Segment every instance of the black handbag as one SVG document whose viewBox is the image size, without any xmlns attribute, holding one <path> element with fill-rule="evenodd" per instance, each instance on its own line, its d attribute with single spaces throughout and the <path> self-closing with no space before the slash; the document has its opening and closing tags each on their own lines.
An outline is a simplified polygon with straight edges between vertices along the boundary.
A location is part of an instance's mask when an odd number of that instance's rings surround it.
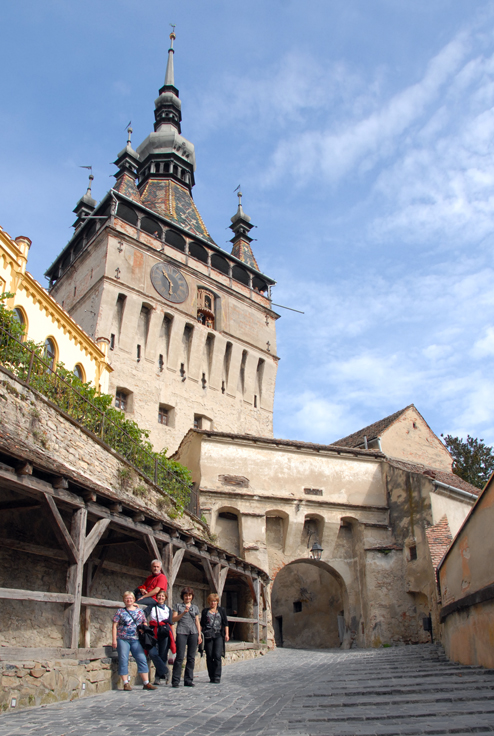
<svg viewBox="0 0 494 736">
<path fill-rule="evenodd" d="M 136 628 L 138 639 L 142 647 L 147 651 L 153 648 L 157 643 L 157 639 L 154 635 L 153 629 L 149 626 L 145 624 L 139 624 Z M 130 611 L 128 611 L 129 614 L 134 621 L 136 621 L 134 617 Z"/>
<path fill-rule="evenodd" d="M 153 628 L 144 624 L 142 624 L 137 627 L 137 631 L 140 644 L 147 652 L 154 647 L 157 643 L 157 638 L 155 637 Z"/>
</svg>

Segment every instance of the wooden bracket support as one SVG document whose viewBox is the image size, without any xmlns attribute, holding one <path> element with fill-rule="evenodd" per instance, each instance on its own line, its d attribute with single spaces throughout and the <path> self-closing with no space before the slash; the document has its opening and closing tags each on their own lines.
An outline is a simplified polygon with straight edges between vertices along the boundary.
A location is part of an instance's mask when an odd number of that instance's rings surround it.
<svg viewBox="0 0 494 736">
<path fill-rule="evenodd" d="M 15 469 L 16 470 L 16 474 L 21 476 L 24 475 L 32 475 L 33 471 L 33 467 L 31 463 L 30 463 L 26 461 L 17 465 Z"/>
<path fill-rule="evenodd" d="M 53 497 L 46 493 L 43 493 L 45 504 L 48 510 L 50 522 L 57 538 L 62 547 L 67 553 L 71 562 L 75 564 L 78 560 L 78 552 L 72 538 L 67 529 L 54 500 Z"/>
</svg>

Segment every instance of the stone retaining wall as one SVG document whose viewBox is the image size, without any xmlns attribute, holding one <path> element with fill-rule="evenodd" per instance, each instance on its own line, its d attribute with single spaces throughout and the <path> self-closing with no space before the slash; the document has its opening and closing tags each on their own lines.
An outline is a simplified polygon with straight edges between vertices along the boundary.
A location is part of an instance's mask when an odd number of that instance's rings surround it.
<svg viewBox="0 0 494 736">
<path fill-rule="evenodd" d="M 18 661 L 12 662 L 0 661 L 0 708 L 2 712 L 63 701 L 72 700 L 97 694 L 121 687 L 118 674 L 118 664 L 116 656 L 92 660 L 65 659 Z M 227 651 L 223 661 L 224 665 L 243 660 L 252 659 L 267 653 L 267 647 L 252 649 L 240 649 Z M 139 685 L 141 681 L 138 675 L 135 661 L 132 657 L 128 666 L 132 684 Z M 206 659 L 196 655 L 196 672 L 206 671 Z M 154 666 L 151 666 L 151 678 L 154 679 Z"/>
</svg>

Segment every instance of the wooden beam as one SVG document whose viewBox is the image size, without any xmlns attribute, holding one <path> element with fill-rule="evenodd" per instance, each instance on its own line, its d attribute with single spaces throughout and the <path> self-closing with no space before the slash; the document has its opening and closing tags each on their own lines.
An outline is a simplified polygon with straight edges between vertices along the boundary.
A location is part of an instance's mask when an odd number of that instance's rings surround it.
<svg viewBox="0 0 494 736">
<path fill-rule="evenodd" d="M 0 503 L 0 511 L 17 510 L 30 510 L 39 508 L 41 504 L 34 500 L 18 500 L 16 501 L 11 501 Z"/>
<path fill-rule="evenodd" d="M 174 583 L 178 573 L 186 550 L 184 548 L 180 548 L 174 553 L 170 578 L 168 582 L 170 589 Z"/>
<path fill-rule="evenodd" d="M 216 576 L 214 573 L 213 569 L 209 560 L 202 558 L 201 560 L 204 571 L 208 580 L 209 585 L 212 593 L 218 593 L 218 584 Z"/>
<path fill-rule="evenodd" d="M 90 597 L 82 596 L 81 601 L 82 605 L 87 606 L 97 607 L 112 608 L 116 608 L 123 607 L 123 601 L 108 600 Z"/>
<path fill-rule="evenodd" d="M 254 605 L 258 605 L 259 601 L 258 597 L 258 593 L 255 588 L 253 579 L 249 576 L 245 576 L 245 579 L 249 587 L 252 597 Z"/>
<path fill-rule="evenodd" d="M 52 602 L 69 604 L 74 602 L 74 596 L 69 594 L 35 591 L 22 589 L 0 588 L 0 599 L 36 601 L 54 603 Z"/>
<path fill-rule="evenodd" d="M 76 563 L 78 559 L 78 552 L 72 538 L 67 529 L 54 500 L 49 494 L 45 493 L 43 495 L 49 514 L 49 519 L 54 532 L 59 542 L 68 554 L 70 560 L 74 563 Z"/>
<path fill-rule="evenodd" d="M 145 541 L 149 551 L 152 557 L 161 561 L 161 555 L 155 539 L 154 535 L 150 534 L 145 534 Z"/>
<path fill-rule="evenodd" d="M 84 547 L 83 564 L 87 561 L 94 549 L 105 532 L 110 523 L 110 519 L 100 519 L 94 526 L 85 539 Z"/>
<path fill-rule="evenodd" d="M 31 475 L 27 475 L 19 476 L 7 471 L 0 469 L 0 487 L 26 494 L 39 499 L 41 495 L 47 494 L 61 500 L 71 507 L 84 507 L 84 501 L 78 496 L 72 492 L 61 489 L 54 489 L 52 485 L 42 480 Z"/>
<path fill-rule="evenodd" d="M 84 548 L 86 535 L 87 511 L 84 507 L 75 511 L 73 515 L 71 529 L 72 537 L 76 551 L 76 559 L 75 563 L 69 566 L 66 585 L 67 593 L 74 597 L 74 601 L 72 605 L 68 606 L 65 612 L 65 620 L 64 624 L 65 634 L 65 642 L 68 647 L 75 648 L 79 646 L 82 585 L 84 565 Z"/>
<path fill-rule="evenodd" d="M 27 553 L 59 560 L 67 561 L 67 555 L 61 550 L 52 549 L 42 546 L 11 539 L 0 536 L 0 547 L 4 547 Z"/>
<path fill-rule="evenodd" d="M 217 590 L 221 602 L 221 599 L 223 592 L 226 580 L 229 570 L 229 568 L 220 565 L 221 569 L 219 570 L 218 579 L 218 592 Z"/>
<path fill-rule="evenodd" d="M 62 489 L 67 490 L 69 486 L 67 479 L 62 476 L 57 476 L 52 482 L 52 484 L 53 488 L 58 489 Z"/>
<path fill-rule="evenodd" d="M 257 621 L 257 619 L 240 617 L 228 616 L 228 621 L 246 623 L 254 623 L 254 625 Z"/>
</svg>

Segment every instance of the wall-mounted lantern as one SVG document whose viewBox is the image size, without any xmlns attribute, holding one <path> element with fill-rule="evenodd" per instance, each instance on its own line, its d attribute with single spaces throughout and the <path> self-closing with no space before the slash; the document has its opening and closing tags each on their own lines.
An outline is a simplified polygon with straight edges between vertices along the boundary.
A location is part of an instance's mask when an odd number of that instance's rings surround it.
<svg viewBox="0 0 494 736">
<path fill-rule="evenodd" d="M 312 546 L 311 551 L 310 549 L 311 558 L 318 561 L 321 560 L 323 549 L 316 540 Z"/>
</svg>

